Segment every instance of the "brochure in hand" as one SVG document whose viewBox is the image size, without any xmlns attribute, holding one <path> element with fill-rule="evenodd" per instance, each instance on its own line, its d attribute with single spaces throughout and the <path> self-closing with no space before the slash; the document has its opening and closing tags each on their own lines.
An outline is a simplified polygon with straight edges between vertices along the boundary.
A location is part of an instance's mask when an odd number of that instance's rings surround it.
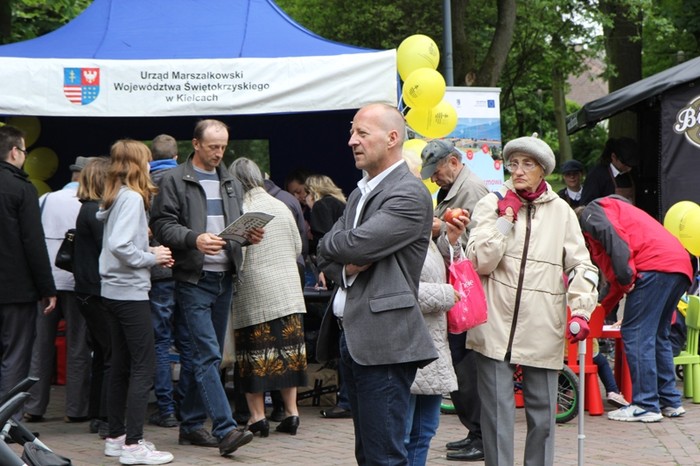
<svg viewBox="0 0 700 466">
<path fill-rule="evenodd" d="M 275 216 L 262 212 L 249 212 L 242 215 L 224 229 L 218 236 L 224 239 L 235 241 L 243 245 L 250 244 L 245 235 L 246 232 L 254 228 L 262 228 Z"/>
</svg>

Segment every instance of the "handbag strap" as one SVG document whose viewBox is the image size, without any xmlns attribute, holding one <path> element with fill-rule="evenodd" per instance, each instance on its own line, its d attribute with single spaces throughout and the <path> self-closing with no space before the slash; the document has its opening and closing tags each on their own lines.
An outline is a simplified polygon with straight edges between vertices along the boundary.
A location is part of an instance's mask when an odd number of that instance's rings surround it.
<svg viewBox="0 0 700 466">
<path fill-rule="evenodd" d="M 450 264 L 453 264 L 454 260 L 454 248 L 451 243 L 447 240 L 450 254 Z M 461 246 L 460 248 L 459 246 L 460 255 L 460 259 L 462 260 L 466 258 L 464 251 Z"/>
</svg>

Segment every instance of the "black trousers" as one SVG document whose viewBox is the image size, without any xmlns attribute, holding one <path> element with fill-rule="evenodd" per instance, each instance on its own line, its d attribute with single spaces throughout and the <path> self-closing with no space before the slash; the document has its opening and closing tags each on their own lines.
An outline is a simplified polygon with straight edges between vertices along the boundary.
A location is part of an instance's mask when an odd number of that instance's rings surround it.
<svg viewBox="0 0 700 466">
<path fill-rule="evenodd" d="M 108 310 L 112 350 L 112 362 L 108 392 L 109 436 L 115 439 L 126 432 L 126 445 L 134 444 L 143 438 L 143 426 L 148 404 L 149 393 L 153 385 L 155 369 L 155 348 L 150 306 L 149 301 L 120 301 L 102 298 Z"/>
<path fill-rule="evenodd" d="M 107 411 L 107 389 L 109 385 L 109 376 L 111 364 L 111 349 L 110 330 L 108 320 L 108 311 L 100 296 L 77 294 L 80 312 L 85 319 L 89 334 L 89 341 L 93 352 L 92 369 L 92 376 L 90 388 L 90 397 L 88 411 L 88 415 L 91 419 L 98 418 L 106 420 L 108 416 Z"/>
<path fill-rule="evenodd" d="M 480 419 L 481 413 L 481 401 L 477 387 L 477 372 L 475 355 L 474 351 L 465 348 L 467 332 L 460 334 L 447 334 L 454 368 L 458 383 L 458 390 L 451 393 L 451 398 L 460 421 L 469 431 L 468 437 L 473 438 L 473 446 L 483 450 L 482 436 Z"/>
</svg>

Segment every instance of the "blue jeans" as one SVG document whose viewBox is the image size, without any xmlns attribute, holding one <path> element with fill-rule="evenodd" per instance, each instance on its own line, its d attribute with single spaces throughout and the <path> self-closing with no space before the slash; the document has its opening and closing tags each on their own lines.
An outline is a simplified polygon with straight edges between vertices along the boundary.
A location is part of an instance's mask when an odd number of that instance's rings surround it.
<svg viewBox="0 0 700 466">
<path fill-rule="evenodd" d="M 672 316 L 680 298 L 690 284 L 686 275 L 648 271 L 638 273 L 634 289 L 627 297 L 621 329 L 622 338 L 630 370 L 633 395 L 630 402 L 646 410 L 658 413 L 662 407 L 679 407 L 681 403 L 681 396 L 676 386 L 672 349 L 669 337 Z"/>
<path fill-rule="evenodd" d="M 152 281 L 151 289 L 149 293 L 154 334 L 156 361 L 154 388 L 160 415 L 164 416 L 176 412 L 173 398 L 173 388 L 171 370 L 170 353 L 173 337 L 173 318 L 176 306 L 175 293 L 175 280 Z"/>
<path fill-rule="evenodd" d="M 338 360 L 339 368 L 338 366 L 339 378 L 339 387 L 336 405 L 340 408 L 350 411 L 351 409 L 350 402 L 348 396 L 348 390 L 346 385 L 343 380 L 343 371 L 341 367 L 340 367 L 343 363 L 342 359 Z"/>
<path fill-rule="evenodd" d="M 340 338 L 340 357 L 344 362 L 339 366 L 343 372 L 343 382 L 347 387 L 353 419 L 355 438 L 355 457 L 359 466 L 369 465 L 404 466 L 408 464 L 406 447 L 404 443 L 404 434 L 409 406 L 410 388 L 417 370 L 417 364 L 410 363 L 370 366 L 363 366 L 355 362 L 349 353 L 343 331 Z"/>
<path fill-rule="evenodd" d="M 593 363 L 597 366 L 598 375 L 605 389 L 606 393 L 612 392 L 616 393 L 620 392 L 614 377 L 614 375 L 605 354 L 599 353 L 592 358 Z"/>
<path fill-rule="evenodd" d="M 411 395 L 404 442 L 406 444 L 408 455 L 408 464 L 412 466 L 423 466 L 426 464 L 431 440 L 435 436 L 439 424 L 440 410 L 442 399 L 442 395 Z"/>
<path fill-rule="evenodd" d="M 176 314 L 176 330 L 181 353 L 181 370 L 180 379 L 182 399 L 180 408 L 182 432 L 190 432 L 202 428 L 208 414 L 212 421 L 212 434 L 220 440 L 237 426 L 232 416 L 231 408 L 220 377 L 219 369 L 226 328 L 232 300 L 232 277 L 230 273 L 210 272 L 204 271 L 197 285 L 178 281 L 176 287 L 178 303 Z"/>
</svg>

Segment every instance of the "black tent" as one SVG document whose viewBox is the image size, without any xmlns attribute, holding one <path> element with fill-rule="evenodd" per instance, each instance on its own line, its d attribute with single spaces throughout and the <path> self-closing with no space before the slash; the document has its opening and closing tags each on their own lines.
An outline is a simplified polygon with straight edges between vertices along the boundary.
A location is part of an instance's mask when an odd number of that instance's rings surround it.
<svg viewBox="0 0 700 466">
<path fill-rule="evenodd" d="M 638 141 L 641 152 L 641 163 L 639 168 L 640 182 L 637 188 L 637 202 L 640 207 L 661 220 L 670 206 L 681 200 L 689 200 L 700 203 L 700 191 L 697 187 L 697 181 L 700 174 L 700 99 L 700 56 L 641 80 L 584 105 L 581 109 L 567 117 L 567 130 L 569 134 L 594 126 L 599 122 L 625 111 L 631 111 L 637 113 L 638 129 Z"/>
</svg>

